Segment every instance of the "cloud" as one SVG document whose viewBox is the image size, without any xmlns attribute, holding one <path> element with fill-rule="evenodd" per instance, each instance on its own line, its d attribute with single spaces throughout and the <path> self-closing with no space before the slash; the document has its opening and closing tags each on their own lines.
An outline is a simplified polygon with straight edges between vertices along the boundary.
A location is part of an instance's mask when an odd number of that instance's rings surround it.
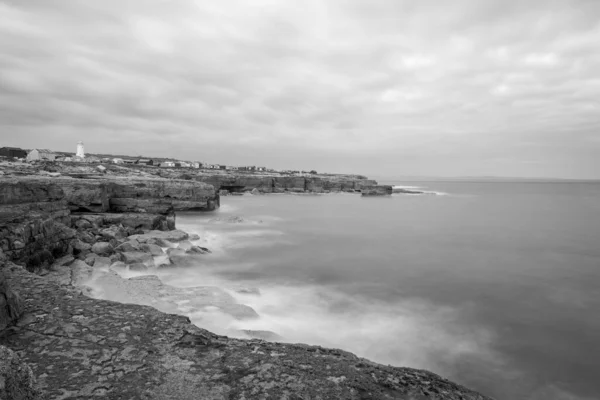
<svg viewBox="0 0 600 400">
<path fill-rule="evenodd" d="M 55 0 L 0 1 L 0 137 L 7 145 L 69 149 L 82 139 L 91 151 L 110 152 L 118 142 L 123 153 L 143 150 L 150 155 L 165 155 L 165 140 L 172 144 L 169 156 L 235 164 L 270 164 L 278 168 L 339 169 L 350 172 L 396 174 L 398 169 L 393 157 L 407 153 L 423 162 L 402 164 L 403 174 L 476 175 L 485 158 L 476 156 L 482 147 L 498 156 L 520 157 L 515 141 L 537 142 L 547 170 L 533 169 L 526 163 L 510 174 L 596 177 L 600 166 L 589 150 L 600 127 L 598 74 L 600 57 L 594 49 L 600 40 L 599 3 L 582 0 L 568 6 L 561 1 L 503 2 L 456 1 L 452 3 L 393 1 L 309 1 L 301 3 L 262 0 L 209 3 L 199 1 L 168 3 L 156 0 L 142 1 L 67 2 Z M 461 139 L 453 138 L 452 162 L 431 156 L 440 153 L 452 132 L 461 132 Z M 569 171 L 555 156 L 562 149 L 569 160 Z M 278 153 L 291 146 L 295 152 L 279 158 Z M 172 137 L 194 146 L 173 144 Z M 493 174 L 509 172 L 499 167 Z M 143 147 L 135 143 L 145 137 Z"/>
</svg>

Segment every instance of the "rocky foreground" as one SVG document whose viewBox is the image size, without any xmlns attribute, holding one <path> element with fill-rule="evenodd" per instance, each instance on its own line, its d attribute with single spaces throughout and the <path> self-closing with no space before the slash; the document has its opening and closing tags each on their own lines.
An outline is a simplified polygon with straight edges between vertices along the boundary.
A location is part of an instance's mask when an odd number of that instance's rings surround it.
<svg viewBox="0 0 600 400">
<path fill-rule="evenodd" d="M 191 308 L 215 307 L 239 319 L 258 317 L 252 308 L 236 303 L 218 288 L 205 287 L 181 289 L 165 286 L 151 272 L 160 268 L 184 267 L 190 258 L 201 258 L 211 251 L 193 244 L 193 236 L 175 229 L 175 210 L 211 210 L 219 206 L 218 189 L 198 180 L 168 179 L 158 176 L 80 173 L 68 175 L 42 167 L 27 171 L 9 166 L 0 177 L 0 399 L 76 399 L 89 398 L 130 399 L 485 399 L 488 398 L 427 371 L 378 365 L 343 351 L 312 346 L 237 339 L 217 335 L 195 326 L 185 316 L 172 314 L 182 296 L 192 296 Z M 91 283 L 118 288 L 123 295 L 119 302 L 104 300 Z M 128 279 L 122 275 L 122 271 L 143 271 L 147 276 Z"/>
</svg>

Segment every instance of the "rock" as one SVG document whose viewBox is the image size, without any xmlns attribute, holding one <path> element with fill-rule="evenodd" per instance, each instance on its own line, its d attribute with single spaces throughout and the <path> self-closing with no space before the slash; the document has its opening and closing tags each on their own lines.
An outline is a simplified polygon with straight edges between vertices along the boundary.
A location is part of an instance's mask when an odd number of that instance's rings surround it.
<svg viewBox="0 0 600 400">
<path fill-rule="evenodd" d="M 238 293 L 244 294 L 255 295 L 260 295 L 260 290 L 259 288 L 249 287 L 243 287 L 239 288 L 235 288 L 234 291 Z"/>
<path fill-rule="evenodd" d="M 0 331 L 4 330 L 5 328 L 14 324 L 23 313 L 23 308 L 24 306 L 20 297 L 10 288 L 2 271 L 0 271 Z"/>
<path fill-rule="evenodd" d="M 73 249 L 73 256 L 84 257 L 91 251 L 92 246 L 89 244 L 82 241 L 78 239 L 76 239 L 71 242 L 71 245 Z"/>
<path fill-rule="evenodd" d="M 124 228 L 115 226 L 111 226 L 111 227 L 103 229 L 100 232 L 101 236 L 102 236 L 109 239 L 115 239 L 117 240 L 125 238 L 128 236 L 126 231 Z"/>
<path fill-rule="evenodd" d="M 92 244 L 96 242 L 96 237 L 93 235 L 88 231 L 78 231 L 76 235 L 78 239 L 85 243 L 90 244 Z"/>
<path fill-rule="evenodd" d="M 129 270 L 132 271 L 144 271 L 148 270 L 148 268 L 145 264 L 141 263 L 134 263 L 129 265 Z"/>
<path fill-rule="evenodd" d="M 201 237 L 197 234 L 193 233 L 191 234 L 189 234 L 189 236 L 188 240 L 193 241 L 201 239 L 199 238 Z"/>
<path fill-rule="evenodd" d="M 126 264 L 142 263 L 148 266 L 154 266 L 154 260 L 152 255 L 142 252 L 122 252 L 123 260 Z"/>
<path fill-rule="evenodd" d="M 99 256 L 93 253 L 89 253 L 85 258 L 84 262 L 90 266 L 94 266 L 96 258 Z"/>
<path fill-rule="evenodd" d="M 177 255 L 182 256 L 186 254 L 186 252 L 184 249 L 178 248 L 168 248 L 166 252 L 168 256 Z"/>
<path fill-rule="evenodd" d="M 67 265 L 71 264 L 75 259 L 72 255 L 67 255 L 58 259 L 53 263 L 53 267 Z"/>
<path fill-rule="evenodd" d="M 251 194 L 254 195 L 259 195 L 262 193 L 256 188 L 255 188 L 251 190 Z"/>
<path fill-rule="evenodd" d="M 135 240 L 130 240 L 128 241 L 123 243 L 119 245 L 115 248 L 115 251 L 120 252 L 132 252 L 139 251 L 140 249 L 140 243 Z"/>
<path fill-rule="evenodd" d="M 110 259 L 112 263 L 120 261 L 122 261 L 123 258 L 121 253 L 116 253 L 112 255 L 108 258 Z"/>
<path fill-rule="evenodd" d="M 20 295 L 28 300 L 25 304 L 25 315 L 32 315 L 31 319 L 19 321 L 21 328 L 8 335 L 0 335 L 0 345 L 8 343 L 19 350 L 19 355 L 23 361 L 30 364 L 48 399 L 68 398 L 79 399 L 95 397 L 111 399 L 144 398 L 148 400 L 245 398 L 250 399 L 284 398 L 321 399 L 434 399 L 490 400 L 489 398 L 427 371 L 377 364 L 342 350 L 297 344 L 273 343 L 260 340 L 240 340 L 215 334 L 192 324 L 187 316 L 175 314 L 184 300 L 194 299 L 188 305 L 191 313 L 205 313 L 207 308 L 236 313 L 242 310 L 226 308 L 232 297 L 218 288 L 177 288 L 163 285 L 155 276 L 124 280 L 112 271 L 99 276 L 99 287 L 114 287 L 117 295 L 109 301 L 90 298 L 68 287 L 15 267 L 9 269 L 9 285 L 19 288 Z M 0 363 L 10 358 L 0 354 Z M 4 370 L 18 371 L 12 367 Z"/>
<path fill-rule="evenodd" d="M 134 239 L 140 242 L 146 242 L 150 239 L 161 239 L 166 240 L 172 242 L 178 242 L 189 239 L 189 235 L 185 232 L 179 230 L 165 231 L 161 231 L 153 230 L 147 232 L 143 234 L 130 236 L 129 240 L 130 239 Z"/>
<path fill-rule="evenodd" d="M 153 244 L 163 247 L 169 248 L 174 246 L 174 244 L 166 240 L 159 238 L 151 238 L 146 241 L 147 244 Z"/>
<path fill-rule="evenodd" d="M 109 268 L 112 270 L 119 271 L 123 271 L 127 269 L 127 264 L 121 261 L 117 261 L 117 262 L 112 263 Z"/>
<path fill-rule="evenodd" d="M 87 220 L 83 219 L 79 219 L 74 222 L 75 227 L 79 229 L 90 229 L 94 226 Z"/>
<path fill-rule="evenodd" d="M 94 264 L 94 268 L 108 268 L 112 263 L 111 259 L 107 257 L 96 257 L 95 260 Z"/>
<path fill-rule="evenodd" d="M 106 167 L 105 167 L 102 165 L 98 165 L 96 168 L 99 172 L 104 173 L 106 173 Z"/>
<path fill-rule="evenodd" d="M 186 253 L 189 254 L 202 254 L 211 253 L 211 252 L 208 248 L 197 246 L 192 246 L 190 249 L 186 250 Z"/>
<path fill-rule="evenodd" d="M 392 186 L 388 185 L 376 185 L 374 186 L 370 186 L 362 188 L 362 196 L 384 196 L 391 195 L 393 190 Z"/>
<path fill-rule="evenodd" d="M 193 246 L 191 242 L 187 241 L 183 241 L 179 243 L 178 248 L 183 250 L 185 251 L 190 250 Z"/>
<path fill-rule="evenodd" d="M 224 189 L 223 189 L 219 191 L 219 195 L 221 196 L 225 196 L 229 195 L 229 191 Z"/>
<path fill-rule="evenodd" d="M 257 339 L 269 341 L 274 342 L 283 340 L 283 337 L 279 335 L 274 332 L 265 330 L 241 330 L 240 332 L 246 335 L 252 339 Z"/>
<path fill-rule="evenodd" d="M 114 249 L 110 243 L 104 242 L 97 242 L 92 246 L 91 251 L 96 254 L 104 256 L 108 256 L 114 253 Z"/>
<path fill-rule="evenodd" d="M 71 272 L 71 285 L 76 286 L 81 286 L 92 278 L 93 272 L 93 268 L 83 261 L 79 260 L 75 260 L 70 266 Z"/>
<path fill-rule="evenodd" d="M 140 245 L 140 249 L 144 252 L 149 253 L 154 256 L 163 255 L 164 253 L 161 247 L 157 245 L 145 243 Z"/>
<path fill-rule="evenodd" d="M 16 353 L 6 347 L 0 345 L 0 399 L 13 400 L 33 400 L 42 399 L 41 393 L 37 388 L 36 381 L 30 367 L 24 362 L 20 358 Z"/>
</svg>

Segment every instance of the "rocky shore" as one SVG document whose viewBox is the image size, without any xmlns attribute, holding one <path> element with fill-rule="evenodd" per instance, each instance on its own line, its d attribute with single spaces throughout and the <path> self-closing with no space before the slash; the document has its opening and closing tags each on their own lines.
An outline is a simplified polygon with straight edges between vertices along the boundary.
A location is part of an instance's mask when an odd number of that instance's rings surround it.
<svg viewBox="0 0 600 400">
<path fill-rule="evenodd" d="M 0 169 L 0 365 L 0 399 L 79 399 L 83 398 L 140 399 L 485 399 L 488 398 L 427 371 L 379 365 L 346 352 L 313 346 L 278 343 L 258 339 L 242 340 L 218 335 L 195 326 L 176 306 L 184 302 L 191 311 L 213 308 L 241 320 L 259 317 L 253 309 L 237 302 L 221 288 L 207 286 L 182 289 L 163 284 L 153 271 L 177 267 L 184 268 L 190 260 L 201 261 L 211 250 L 197 245 L 195 234 L 177 230 L 175 212 L 181 210 L 214 210 L 220 203 L 219 192 L 229 185 L 214 186 L 199 179 L 178 179 L 144 171 L 70 166 L 1 164 Z M 285 185 L 279 180 L 264 181 L 263 191 L 271 193 L 280 186 L 287 190 L 308 186 L 306 180 Z M 257 184 L 234 179 L 235 187 L 258 189 Z M 248 336 L 277 339 L 271 332 L 248 332 Z M 350 185 L 341 183 L 337 187 L 350 189 Z"/>
</svg>

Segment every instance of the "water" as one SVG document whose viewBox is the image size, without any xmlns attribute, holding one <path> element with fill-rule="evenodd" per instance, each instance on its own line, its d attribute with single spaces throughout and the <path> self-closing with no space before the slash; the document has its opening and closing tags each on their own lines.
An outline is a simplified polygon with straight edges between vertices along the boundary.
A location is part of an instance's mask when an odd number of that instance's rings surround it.
<svg viewBox="0 0 600 400">
<path fill-rule="evenodd" d="M 179 213 L 177 219 L 178 228 L 201 234 L 201 243 L 214 250 L 197 266 L 162 278 L 175 286 L 207 285 L 259 287 L 261 296 L 234 294 L 243 303 L 252 306 L 262 317 L 257 321 L 239 321 L 223 317 L 206 326 L 213 330 L 225 328 L 272 330 L 287 340 L 342 348 L 381 363 L 427 369 L 500 399 L 600 399 L 600 185 L 596 183 L 509 183 L 429 182 L 404 184 L 423 187 L 437 195 L 395 195 L 390 198 L 364 198 L 353 194 L 222 197 L 222 208 L 212 213 Z M 238 215 L 245 220 L 237 224 L 222 220 Z"/>
</svg>

